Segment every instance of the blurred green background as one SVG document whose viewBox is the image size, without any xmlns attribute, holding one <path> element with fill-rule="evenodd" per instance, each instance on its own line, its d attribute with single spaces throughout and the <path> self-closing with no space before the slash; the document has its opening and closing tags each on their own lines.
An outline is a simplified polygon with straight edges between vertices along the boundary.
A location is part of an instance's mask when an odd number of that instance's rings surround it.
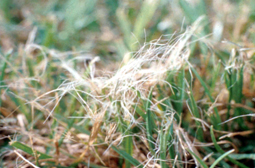
<svg viewBox="0 0 255 168">
<path fill-rule="evenodd" d="M 133 1 L 107 0 L 103 1 L 79 0 L 18 0 L 0 0 L 0 25 L 1 49 L 6 51 L 10 48 L 15 48 L 21 43 L 25 43 L 29 33 L 34 27 L 38 28 L 36 39 L 36 43 L 46 47 L 57 49 L 61 51 L 75 50 L 84 51 L 109 59 L 121 60 L 127 52 L 136 50 L 146 41 L 158 38 L 164 34 L 170 34 L 184 30 L 189 25 L 195 21 L 199 16 L 204 15 L 205 19 L 201 36 L 212 34 L 208 37 L 214 42 L 219 42 L 223 37 L 234 42 L 240 40 L 242 33 L 248 35 L 253 36 L 255 15 L 254 9 L 255 3 L 253 0 L 228 0 L 224 1 L 218 0 L 213 1 L 205 0 L 143 0 Z M 255 38 L 251 38 L 253 42 Z"/>
</svg>

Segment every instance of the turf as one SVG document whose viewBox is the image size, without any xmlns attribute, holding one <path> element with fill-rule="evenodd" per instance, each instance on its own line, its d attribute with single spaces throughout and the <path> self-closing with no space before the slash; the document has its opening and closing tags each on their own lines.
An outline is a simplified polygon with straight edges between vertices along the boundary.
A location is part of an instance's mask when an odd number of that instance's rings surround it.
<svg viewBox="0 0 255 168">
<path fill-rule="evenodd" d="M 0 163 L 0 167 L 98 167 L 129 167 L 174 167 L 178 168 L 187 167 L 230 167 L 255 167 L 254 134 L 255 79 L 254 70 L 254 42 L 255 1 L 249 0 L 224 1 L 182 0 L 168 1 L 164 0 L 122 1 L 117 0 L 95 1 L 65 0 L 38 1 L 26 0 L 21 1 L 9 0 L 0 0 Z"/>
</svg>

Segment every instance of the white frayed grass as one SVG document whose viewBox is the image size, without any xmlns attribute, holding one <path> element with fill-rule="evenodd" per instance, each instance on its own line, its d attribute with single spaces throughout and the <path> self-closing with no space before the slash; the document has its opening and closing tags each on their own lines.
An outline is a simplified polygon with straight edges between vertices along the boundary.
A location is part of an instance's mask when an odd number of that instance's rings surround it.
<svg viewBox="0 0 255 168">
<path fill-rule="evenodd" d="M 112 121 L 113 123 L 115 117 L 120 117 L 129 124 L 127 129 L 135 125 L 141 129 L 142 133 L 139 137 L 148 142 L 146 135 L 146 129 L 140 122 L 135 119 L 134 115 L 135 111 L 134 107 L 138 105 L 141 98 L 148 102 L 148 93 L 151 88 L 158 84 L 163 85 L 167 85 L 172 90 L 172 85 L 165 80 L 169 73 L 177 73 L 179 69 L 185 66 L 190 67 L 189 60 L 190 53 L 189 46 L 192 42 L 191 39 L 199 25 L 201 18 L 191 26 L 184 33 L 177 35 L 177 33 L 173 34 L 169 39 L 165 40 L 161 38 L 150 42 L 141 47 L 129 60 L 124 60 L 121 66 L 116 72 L 106 73 L 101 76 L 96 75 L 97 70 L 95 64 L 99 61 L 99 57 L 92 57 L 89 55 L 83 55 L 79 53 L 62 53 L 52 50 L 44 48 L 33 43 L 34 36 L 35 32 L 32 32 L 26 46 L 26 50 L 29 54 L 33 49 L 39 49 L 44 56 L 49 55 L 60 62 L 61 67 L 70 74 L 70 78 L 62 83 L 57 89 L 49 91 L 39 96 L 35 99 L 27 102 L 33 103 L 34 107 L 40 110 L 44 107 L 44 111 L 48 115 L 44 123 L 50 118 L 61 99 L 67 94 L 71 95 L 80 102 L 81 106 L 84 110 L 84 116 L 78 117 L 84 119 L 89 118 L 96 123 L 96 117 L 99 112 L 107 107 L 106 119 L 103 122 L 106 131 Z M 177 139 L 172 142 L 178 144 L 176 150 L 182 150 L 184 158 L 186 158 L 186 150 L 187 148 L 197 154 L 198 153 L 189 139 L 182 129 L 175 125 L 176 129 L 174 137 Z M 174 110 L 167 111 L 173 115 L 162 115 L 165 127 L 174 121 Z M 157 160 L 158 154 L 160 150 L 159 145 L 155 144 L 157 151 L 155 155 L 149 154 L 145 165 L 151 164 L 151 160 Z M 85 66 L 85 73 L 78 70 L 73 63 L 74 59 L 76 61 L 83 61 Z M 158 102 L 151 101 L 151 108 L 152 112 L 159 113 L 160 110 L 157 108 Z M 116 142 L 121 143 L 125 135 L 116 139 L 112 139 L 112 144 Z M 71 60 L 66 57 L 71 54 L 75 55 Z M 84 93 L 87 96 L 86 101 L 83 97 Z M 88 67 L 85 62 L 90 60 Z M 198 166 L 198 162 L 194 156 L 195 161 Z M 159 143 L 159 138 L 155 143 Z M 45 72 L 45 66 L 42 71 Z M 75 118 L 73 115 L 69 118 Z"/>
<path fill-rule="evenodd" d="M 233 117 L 225 121 L 220 123 L 219 125 L 221 125 L 236 119 L 244 117 L 255 117 L 255 114 L 243 114 L 245 115 L 241 115 L 234 117 Z"/>
</svg>

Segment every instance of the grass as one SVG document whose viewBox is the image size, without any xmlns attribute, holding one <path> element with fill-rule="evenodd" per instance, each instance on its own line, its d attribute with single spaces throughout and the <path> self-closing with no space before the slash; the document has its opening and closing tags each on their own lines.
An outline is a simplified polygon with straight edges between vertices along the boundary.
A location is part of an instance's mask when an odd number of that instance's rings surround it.
<svg viewBox="0 0 255 168">
<path fill-rule="evenodd" d="M 29 0 L 22 1 L 2 0 L 0 4 L 0 96 L 0 167 L 93 167 L 97 168 L 106 167 L 160 167 L 164 168 L 171 167 L 211 167 L 255 167 L 254 134 L 254 79 L 254 28 L 255 4 L 252 0 L 238 1 L 184 1 L 149 0 L 129 2 L 114 0 L 99 1 L 59 0 L 37 2 Z"/>
</svg>

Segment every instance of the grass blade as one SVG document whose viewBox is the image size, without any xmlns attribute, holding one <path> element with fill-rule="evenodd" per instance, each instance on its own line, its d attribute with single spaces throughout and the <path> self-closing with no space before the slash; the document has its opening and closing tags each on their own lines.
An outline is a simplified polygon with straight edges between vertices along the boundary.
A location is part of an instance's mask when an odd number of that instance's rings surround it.
<svg viewBox="0 0 255 168">
<path fill-rule="evenodd" d="M 167 157 L 167 150 L 169 150 L 170 155 L 171 159 L 173 159 L 175 158 L 175 154 L 174 149 L 172 144 L 169 145 L 171 145 L 169 148 L 168 142 L 171 142 L 172 138 L 171 139 L 172 135 L 172 131 L 173 125 L 172 120 L 166 127 L 165 125 L 165 129 L 162 125 L 161 129 L 160 136 L 160 164 L 162 168 L 166 168 L 168 167 L 166 163 Z M 172 118 L 173 120 L 173 115 L 171 116 Z"/>
<path fill-rule="evenodd" d="M 141 163 L 126 152 L 123 150 L 116 148 L 118 147 L 112 146 L 111 147 L 111 148 L 127 160 L 133 165 L 139 167 L 137 168 L 142 168 L 143 167 Z"/>
<path fill-rule="evenodd" d="M 145 0 L 142 5 L 141 9 L 137 17 L 136 21 L 134 25 L 134 36 L 132 42 L 131 40 L 131 44 L 132 44 L 138 40 L 141 39 L 144 29 L 146 26 L 151 20 L 159 4 L 159 0 Z M 133 45 L 131 49 L 133 50 L 136 49 L 136 45 Z"/>
<path fill-rule="evenodd" d="M 191 150 L 187 149 L 187 150 L 190 154 L 194 156 L 201 165 L 203 168 L 208 168 L 208 167 L 204 161 L 193 152 Z"/>
<path fill-rule="evenodd" d="M 182 112 L 183 108 L 183 101 L 185 97 L 185 79 L 184 81 L 185 77 L 185 69 L 183 68 L 178 75 L 178 85 L 180 89 L 180 91 L 179 89 L 180 93 L 178 97 L 178 102 L 176 106 L 176 110 L 179 115 L 180 116 Z"/>
<path fill-rule="evenodd" d="M 153 114 L 152 114 L 150 109 L 151 105 L 152 97 L 152 90 L 154 89 L 151 89 L 146 105 L 146 129 L 148 141 L 149 147 L 151 152 L 154 153 L 154 149 L 155 147 L 153 143 L 154 141 L 153 136 L 154 124 L 155 126 L 154 119 Z"/>
<path fill-rule="evenodd" d="M 217 143 L 216 139 L 213 132 L 213 126 L 210 127 L 210 132 L 212 140 L 216 149 L 219 153 L 224 154 L 225 152 L 225 151 L 221 149 L 221 148 Z M 227 159 L 233 163 L 239 166 L 240 167 L 244 168 L 248 168 L 248 167 L 241 163 L 228 156 L 226 156 Z"/>
<path fill-rule="evenodd" d="M 230 154 L 229 157 L 230 157 L 237 160 L 248 159 L 250 159 L 255 160 L 255 153 L 250 153 L 252 154 Z"/>
<path fill-rule="evenodd" d="M 189 105 L 191 109 L 191 111 L 196 118 L 201 118 L 200 115 L 199 110 L 196 103 L 192 90 L 190 88 L 189 93 L 189 95 L 188 93 L 190 99 L 189 104 Z M 203 141 L 204 137 L 203 139 L 203 132 L 201 124 L 199 121 L 195 121 L 197 126 L 197 137 L 199 141 Z"/>
<path fill-rule="evenodd" d="M 128 154 L 131 156 L 132 156 L 133 149 L 132 140 L 132 136 L 129 136 L 125 137 L 124 141 L 125 145 L 124 143 L 125 149 L 125 150 L 127 153 Z M 126 159 L 125 164 L 125 168 L 131 168 L 131 164 L 128 159 L 127 161 Z M 127 131 L 128 133 L 131 131 Z"/>
<path fill-rule="evenodd" d="M 167 166 L 165 162 L 166 160 L 166 148 L 167 146 L 166 141 L 166 137 L 163 135 L 166 135 L 163 130 L 163 126 L 161 129 L 160 136 L 160 165 L 162 168 L 166 168 Z"/>
<path fill-rule="evenodd" d="M 207 86 L 206 84 L 195 69 L 192 66 L 191 69 L 200 82 L 203 87 L 204 87 L 205 91 L 205 92 L 209 98 L 212 103 L 214 103 L 214 100 L 212 96 L 211 95 L 210 91 Z M 216 115 L 216 118 L 213 114 L 212 121 L 214 126 L 218 129 L 220 129 L 219 125 L 217 124 L 221 123 L 221 120 L 217 109 L 215 106 L 214 110 Z"/>
<path fill-rule="evenodd" d="M 10 145 L 18 149 L 19 149 L 28 154 L 34 156 L 34 153 L 35 151 L 38 156 L 38 159 L 48 159 L 52 158 L 52 157 L 46 154 L 36 151 L 33 150 L 33 149 L 26 145 L 22 143 L 16 141 L 12 141 L 11 143 L 10 141 Z"/>
<path fill-rule="evenodd" d="M 210 167 L 210 168 L 214 168 L 217 164 L 227 156 L 233 152 L 234 152 L 234 149 L 233 149 L 229 151 L 220 156 Z"/>
<path fill-rule="evenodd" d="M 127 45 L 130 50 L 131 47 L 130 38 L 132 33 L 131 28 L 131 24 L 128 18 L 126 13 L 125 13 L 124 9 L 120 8 L 117 11 L 116 15 L 121 29 L 123 34 L 124 34 L 124 40 L 126 45 Z"/>
<path fill-rule="evenodd" d="M 1 71 L 0 80 L 0 95 L 1 97 L 1 91 L 2 87 L 1 86 L 4 85 L 4 80 L 3 82 L 5 74 L 5 70 L 7 66 L 7 64 L 6 60 L 3 64 Z M 10 55 L 11 55 L 12 51 L 9 51 L 9 52 L 5 57 L 5 58 L 7 61 Z M 2 99 L 0 98 L 0 108 L 2 104 Z"/>
</svg>

